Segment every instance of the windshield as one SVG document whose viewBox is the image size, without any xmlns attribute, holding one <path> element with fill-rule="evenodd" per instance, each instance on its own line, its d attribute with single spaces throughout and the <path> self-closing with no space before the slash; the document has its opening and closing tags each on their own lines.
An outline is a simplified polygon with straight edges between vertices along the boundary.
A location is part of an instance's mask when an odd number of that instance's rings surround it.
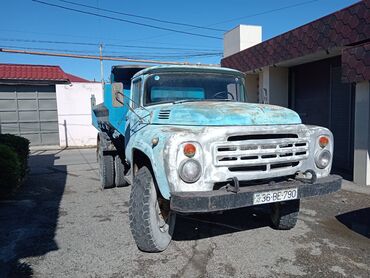
<svg viewBox="0 0 370 278">
<path fill-rule="evenodd" d="M 149 76 L 146 82 L 146 87 L 144 101 L 144 105 L 149 105 L 170 102 L 194 101 L 213 100 L 225 100 L 242 102 L 246 102 L 244 87 L 242 78 L 230 75 L 209 73 L 160 73 Z"/>
</svg>

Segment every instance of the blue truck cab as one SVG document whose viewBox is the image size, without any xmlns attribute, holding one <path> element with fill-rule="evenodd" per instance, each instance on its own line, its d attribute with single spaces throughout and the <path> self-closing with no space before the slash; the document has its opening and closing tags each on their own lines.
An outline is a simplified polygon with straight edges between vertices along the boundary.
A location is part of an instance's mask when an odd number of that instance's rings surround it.
<svg viewBox="0 0 370 278">
<path fill-rule="evenodd" d="M 270 206 L 272 227 L 278 229 L 292 229 L 296 224 L 301 198 L 331 193 L 340 189 L 342 177 L 330 175 L 333 153 L 333 135 L 327 128 L 304 125 L 297 113 L 287 108 L 264 104 L 248 103 L 243 72 L 225 68 L 197 66 L 158 66 L 154 67 L 132 66 L 114 66 L 112 71 L 110 84 L 104 85 L 104 103 L 96 105 L 92 98 L 92 123 L 99 131 L 97 141 L 97 154 L 102 189 L 131 185 L 129 217 L 131 232 L 139 249 L 148 252 L 158 252 L 166 249 L 171 240 L 176 221 L 176 214 L 206 213 L 266 204 Z"/>
</svg>

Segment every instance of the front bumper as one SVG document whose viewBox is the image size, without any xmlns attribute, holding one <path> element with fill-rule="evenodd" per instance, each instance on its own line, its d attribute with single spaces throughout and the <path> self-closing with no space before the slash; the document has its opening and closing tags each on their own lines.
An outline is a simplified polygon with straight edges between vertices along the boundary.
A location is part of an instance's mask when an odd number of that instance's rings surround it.
<svg viewBox="0 0 370 278">
<path fill-rule="evenodd" d="M 314 183 L 305 183 L 297 180 L 280 182 L 272 184 L 266 184 L 251 186 L 241 187 L 237 193 L 229 192 L 225 190 L 204 191 L 192 192 L 175 192 L 171 193 L 171 210 L 182 213 L 196 213 L 220 211 L 244 207 L 253 206 L 253 195 L 256 193 L 279 190 L 298 188 L 298 199 L 314 196 L 327 194 L 335 192 L 341 188 L 342 178 L 336 175 L 331 175 L 319 179 Z"/>
</svg>

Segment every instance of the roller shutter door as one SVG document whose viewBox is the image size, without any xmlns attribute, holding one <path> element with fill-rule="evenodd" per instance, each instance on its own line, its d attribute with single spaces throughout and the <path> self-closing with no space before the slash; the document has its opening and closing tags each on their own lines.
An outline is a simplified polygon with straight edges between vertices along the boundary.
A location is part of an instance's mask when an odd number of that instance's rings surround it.
<svg viewBox="0 0 370 278">
<path fill-rule="evenodd" d="M 0 117 L 1 133 L 9 133 L 22 136 L 29 139 L 32 145 L 59 145 L 59 136 L 55 85 L 0 85 Z"/>
<path fill-rule="evenodd" d="M 333 58 L 297 66 L 291 69 L 291 85 L 293 101 L 292 102 L 292 108 L 299 113 L 302 119 L 303 123 L 323 126 L 329 128 L 332 132 L 334 136 L 334 153 L 333 168 L 332 172 L 342 175 L 346 179 L 352 180 L 353 176 L 353 143 L 354 121 L 354 88 L 352 84 L 341 83 L 341 64 L 340 57 Z"/>
</svg>

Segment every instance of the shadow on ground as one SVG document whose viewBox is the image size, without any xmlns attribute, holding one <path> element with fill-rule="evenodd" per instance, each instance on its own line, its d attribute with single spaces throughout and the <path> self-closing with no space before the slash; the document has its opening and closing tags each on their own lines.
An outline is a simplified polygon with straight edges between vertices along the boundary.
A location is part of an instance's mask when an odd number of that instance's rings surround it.
<svg viewBox="0 0 370 278">
<path fill-rule="evenodd" d="M 348 212 L 340 215 L 337 215 L 336 218 L 337 220 L 346 226 L 351 230 L 366 237 L 370 239 L 370 207 L 366 208 L 365 208 Z"/>
<path fill-rule="evenodd" d="M 213 214 L 178 215 L 176 222 L 176 228 L 172 239 L 176 241 L 194 240 L 213 237 L 221 235 L 265 227 L 270 225 L 269 206 L 265 206 L 251 207 L 232 210 L 223 212 L 222 214 L 213 213 Z"/>
<path fill-rule="evenodd" d="M 66 180 L 66 166 L 59 166 L 60 171 L 52 171 L 54 162 L 59 156 L 53 155 L 40 154 L 29 158 L 29 163 L 31 171 L 27 179 L 21 188 L 14 197 L 8 199 L 0 202 L 0 277 L 30 277 L 34 275 L 33 270 L 30 265 L 22 261 L 23 258 L 41 256 L 51 251 L 59 249 L 54 239 L 59 213 L 60 202 L 64 191 Z"/>
</svg>

